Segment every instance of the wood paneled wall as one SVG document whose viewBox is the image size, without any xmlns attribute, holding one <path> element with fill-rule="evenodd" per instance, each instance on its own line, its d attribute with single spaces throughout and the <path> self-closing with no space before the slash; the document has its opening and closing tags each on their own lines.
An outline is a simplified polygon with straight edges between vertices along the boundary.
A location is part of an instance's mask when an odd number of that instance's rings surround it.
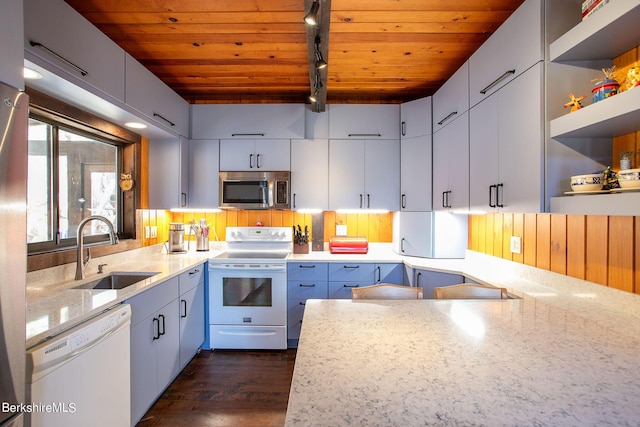
<svg viewBox="0 0 640 427">
<path fill-rule="evenodd" d="M 156 210 L 139 210 L 138 224 L 142 225 L 139 234 L 142 238 L 143 246 L 148 246 L 168 241 L 168 230 L 170 222 L 179 222 L 187 224 L 193 220 L 198 223 L 201 218 L 205 218 L 210 227 L 214 227 L 219 239 L 224 240 L 227 226 L 252 226 L 259 222 L 266 226 L 290 227 L 294 225 L 300 225 L 303 229 L 306 225 L 312 233 L 312 215 L 307 213 L 299 213 L 295 211 L 279 210 L 233 210 L 218 212 L 175 212 Z M 392 242 L 392 213 L 378 214 L 368 214 L 364 213 L 354 214 L 344 214 L 329 211 L 324 213 L 324 242 L 329 241 L 330 237 L 335 235 L 336 225 L 347 225 L 349 236 L 366 236 L 370 242 Z M 152 239 L 145 238 L 145 226 L 157 226 L 157 237 Z"/>
<path fill-rule="evenodd" d="M 493 213 L 482 215 L 469 215 L 469 249 L 513 261 L 623 290 L 640 294 L 640 275 L 637 271 L 640 267 L 640 216 L 596 216 L 552 214 Z M 520 255 L 510 252 L 510 236 L 518 236 L 522 238 Z"/>
</svg>

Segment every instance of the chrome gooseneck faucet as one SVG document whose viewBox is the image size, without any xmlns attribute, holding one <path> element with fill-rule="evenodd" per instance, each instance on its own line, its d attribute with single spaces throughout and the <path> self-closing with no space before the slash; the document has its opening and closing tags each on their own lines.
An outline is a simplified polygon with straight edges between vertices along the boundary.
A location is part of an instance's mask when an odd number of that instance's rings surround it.
<svg viewBox="0 0 640 427">
<path fill-rule="evenodd" d="M 113 224 L 105 217 L 96 215 L 85 217 L 78 225 L 77 232 L 77 265 L 75 277 L 75 280 L 80 280 L 84 278 L 85 269 L 91 258 L 89 248 L 87 248 L 88 253 L 86 258 L 83 258 L 83 251 L 84 253 L 83 230 L 84 226 L 89 222 L 93 220 L 98 220 L 103 222 L 108 226 L 110 238 L 110 242 L 113 246 L 118 243 L 118 239 L 114 230 Z"/>
</svg>

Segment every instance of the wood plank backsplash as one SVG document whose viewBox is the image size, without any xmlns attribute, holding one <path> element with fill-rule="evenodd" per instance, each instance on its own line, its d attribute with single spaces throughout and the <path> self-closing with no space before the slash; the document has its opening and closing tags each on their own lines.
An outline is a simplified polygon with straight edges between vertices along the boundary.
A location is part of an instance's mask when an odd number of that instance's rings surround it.
<svg viewBox="0 0 640 427">
<path fill-rule="evenodd" d="M 530 214 L 515 213 L 492 213 L 481 215 L 469 215 L 468 249 L 479 252 L 604 285 L 630 292 L 640 293 L 640 216 L 598 216 L 551 214 L 547 213 Z M 510 251 L 510 236 L 521 236 L 521 254 L 515 254 Z"/>
<path fill-rule="evenodd" d="M 139 210 L 138 222 L 141 226 L 138 236 L 142 236 L 143 246 L 148 246 L 168 241 L 168 230 L 170 222 L 179 222 L 187 224 L 193 220 L 198 223 L 203 217 L 210 226 L 214 228 L 220 241 L 225 240 L 226 226 L 252 226 L 259 222 L 266 226 L 290 227 L 294 225 L 300 225 L 303 230 L 306 225 L 312 233 L 312 214 L 283 210 L 231 210 L 219 212 L 214 211 L 196 212 L 175 212 L 159 210 Z M 392 242 L 392 213 L 375 214 L 359 213 L 350 213 L 346 214 L 327 211 L 324 215 L 324 241 L 328 242 L 331 236 L 335 235 L 336 225 L 347 225 L 348 236 L 366 236 L 370 242 Z M 145 226 L 157 226 L 157 238 L 145 238 Z"/>
</svg>

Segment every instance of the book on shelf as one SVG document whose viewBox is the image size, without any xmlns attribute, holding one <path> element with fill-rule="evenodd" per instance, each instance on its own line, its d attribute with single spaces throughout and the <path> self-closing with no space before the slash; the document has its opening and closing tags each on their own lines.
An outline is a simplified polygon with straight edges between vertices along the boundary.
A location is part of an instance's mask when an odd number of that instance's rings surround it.
<svg viewBox="0 0 640 427">
<path fill-rule="evenodd" d="M 582 20 L 584 20 L 600 9 L 610 1 L 608 0 L 585 0 L 582 5 Z"/>
</svg>

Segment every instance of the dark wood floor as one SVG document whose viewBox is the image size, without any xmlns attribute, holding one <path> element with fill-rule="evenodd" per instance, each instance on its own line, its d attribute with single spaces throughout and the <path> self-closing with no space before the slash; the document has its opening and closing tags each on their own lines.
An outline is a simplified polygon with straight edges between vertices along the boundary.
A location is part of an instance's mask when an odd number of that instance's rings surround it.
<svg viewBox="0 0 640 427">
<path fill-rule="evenodd" d="M 284 426 L 288 398 L 295 358 L 295 350 L 290 349 L 285 351 L 201 351 L 180 374 L 138 424 L 137 427 L 178 426 L 201 427 L 199 426 L 257 427 Z"/>
</svg>

